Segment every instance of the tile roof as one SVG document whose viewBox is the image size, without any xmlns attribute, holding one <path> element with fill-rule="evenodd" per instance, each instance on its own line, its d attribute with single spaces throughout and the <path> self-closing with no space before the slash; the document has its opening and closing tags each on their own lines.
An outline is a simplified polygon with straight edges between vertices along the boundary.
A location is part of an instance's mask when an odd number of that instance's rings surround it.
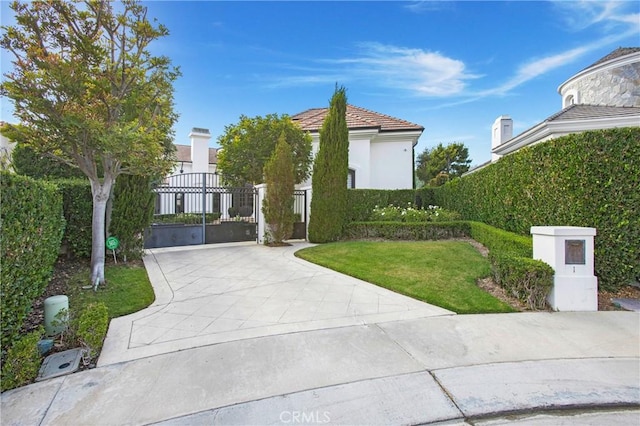
<svg viewBox="0 0 640 426">
<path fill-rule="evenodd" d="M 603 63 L 617 58 L 623 56 L 640 51 L 640 47 L 620 47 L 587 67 L 583 71 L 587 69 L 591 68 Z"/>
<path fill-rule="evenodd" d="M 424 127 L 407 121 L 351 105 L 347 105 L 346 117 L 347 125 L 350 130 L 359 129 L 379 129 L 380 132 L 418 130 L 423 131 Z M 323 122 L 329 108 L 313 108 L 291 116 L 292 120 L 298 123 L 304 131 L 317 132 L 322 126 Z"/>
<path fill-rule="evenodd" d="M 620 107 L 595 105 L 576 104 L 569 106 L 547 118 L 544 122 L 553 122 L 573 120 L 583 120 L 616 117 L 640 116 L 640 107 Z"/>
<path fill-rule="evenodd" d="M 176 157 L 178 162 L 191 162 L 191 145 L 180 145 L 176 144 Z M 217 150 L 214 148 L 209 148 L 209 159 L 208 164 L 217 164 Z"/>
</svg>

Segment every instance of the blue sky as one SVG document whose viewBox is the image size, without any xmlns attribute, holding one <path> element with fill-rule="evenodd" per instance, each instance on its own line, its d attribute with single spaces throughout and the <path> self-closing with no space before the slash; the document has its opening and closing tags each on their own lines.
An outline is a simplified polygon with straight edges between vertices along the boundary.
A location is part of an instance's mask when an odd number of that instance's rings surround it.
<svg viewBox="0 0 640 426">
<path fill-rule="evenodd" d="M 169 28 L 171 35 L 153 44 L 153 53 L 169 56 L 184 74 L 175 85 L 176 108 L 181 116 L 175 127 L 176 143 L 188 144 L 188 133 L 193 126 L 211 129 L 213 146 L 226 125 L 236 123 L 240 115 L 293 114 L 310 108 L 327 106 L 336 83 L 346 86 L 349 103 L 416 123 L 426 128 L 415 150 L 417 154 L 440 143 L 462 142 L 468 147 L 473 164 L 479 164 L 490 159 L 490 127 L 498 115 L 509 114 L 514 120 L 514 134 L 520 133 L 562 108 L 557 87 L 574 74 L 620 46 L 640 46 L 640 5 L 636 2 L 578 1 L 444 2 L 402 2 L 210 1 L 146 1 L 150 15 Z M 2 120 L 10 120 L 10 107 L 3 99 Z M 2 1 L 3 25 L 7 16 L 7 2 Z M 3 71 L 7 63 L 3 54 Z"/>
</svg>

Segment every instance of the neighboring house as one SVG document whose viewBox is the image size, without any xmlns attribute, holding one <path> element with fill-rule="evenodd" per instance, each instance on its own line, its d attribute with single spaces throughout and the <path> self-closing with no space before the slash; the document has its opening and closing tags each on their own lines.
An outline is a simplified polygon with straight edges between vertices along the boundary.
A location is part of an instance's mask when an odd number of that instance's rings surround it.
<svg viewBox="0 0 640 426">
<path fill-rule="evenodd" d="M 552 115 L 540 123 L 512 138 L 513 122 L 509 116 L 500 116 L 494 123 L 492 129 L 492 163 L 503 156 L 510 154 L 524 147 L 564 135 L 591 130 L 640 126 L 640 47 L 617 49 L 573 76 L 559 86 L 558 91 L 562 98 L 562 110 Z M 490 163 L 486 163 L 472 171 L 474 171 Z"/>
<path fill-rule="evenodd" d="M 189 173 L 215 173 L 217 170 L 217 149 L 208 147 L 211 136 L 209 129 L 199 128 L 193 128 L 189 135 L 191 145 L 183 145 L 175 144 L 177 161 L 170 174 Z"/>
<path fill-rule="evenodd" d="M 0 134 L 0 169 L 6 169 L 11 168 L 11 158 L 12 152 L 16 144 L 9 139 L 4 136 Z M 5 125 L 5 121 L 0 121 L 0 128 Z"/>
<path fill-rule="evenodd" d="M 208 147 L 211 136 L 209 129 L 199 128 L 193 128 L 189 135 L 191 145 L 182 145 L 176 144 L 176 163 L 169 174 L 157 188 L 158 196 L 156 200 L 155 214 L 189 213 L 202 211 L 203 198 L 200 194 L 203 184 L 207 187 L 220 187 L 217 171 L 217 149 Z M 231 200 L 224 200 L 220 193 L 211 193 L 205 199 L 207 212 L 222 212 L 231 204 Z M 202 173 L 206 173 L 204 182 Z"/>
<path fill-rule="evenodd" d="M 403 120 L 351 105 L 347 105 L 346 118 L 349 131 L 349 172 L 347 185 L 351 188 L 386 189 L 408 189 L 413 188 L 414 165 L 414 156 L 413 149 L 424 130 L 422 126 Z M 294 115 L 290 118 L 300 125 L 303 130 L 310 132 L 312 139 L 314 157 L 318 151 L 319 145 L 319 131 L 328 112 L 328 108 L 314 108 Z M 311 185 L 309 180 L 306 185 Z"/>
</svg>

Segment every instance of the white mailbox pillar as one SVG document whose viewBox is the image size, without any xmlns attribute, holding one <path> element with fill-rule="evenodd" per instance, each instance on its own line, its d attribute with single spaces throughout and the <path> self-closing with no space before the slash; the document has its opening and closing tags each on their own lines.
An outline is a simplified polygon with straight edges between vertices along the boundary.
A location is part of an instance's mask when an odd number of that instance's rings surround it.
<svg viewBox="0 0 640 426">
<path fill-rule="evenodd" d="M 596 233 L 596 228 L 563 226 L 533 226 L 530 231 L 533 237 L 533 258 L 543 261 L 551 266 L 555 272 L 553 287 L 548 297 L 549 304 L 555 311 L 598 311 L 598 294 L 597 279 L 594 275 L 594 237 Z"/>
</svg>

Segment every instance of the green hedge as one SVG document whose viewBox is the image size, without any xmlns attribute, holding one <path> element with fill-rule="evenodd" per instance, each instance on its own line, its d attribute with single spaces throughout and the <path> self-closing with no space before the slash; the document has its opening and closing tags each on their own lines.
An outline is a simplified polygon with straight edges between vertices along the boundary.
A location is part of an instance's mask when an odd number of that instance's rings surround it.
<svg viewBox="0 0 640 426">
<path fill-rule="evenodd" d="M 90 182 L 86 179 L 61 179 L 53 181 L 59 187 L 63 201 L 63 209 L 64 215 L 67 225 L 63 239 L 63 243 L 75 256 L 87 258 L 91 256 L 92 244 L 92 196 Z"/>
<path fill-rule="evenodd" d="M 117 178 L 113 193 L 112 213 L 109 234 L 118 238 L 120 242 L 118 252 L 126 259 L 140 259 L 144 251 L 144 244 L 143 239 L 144 229 L 148 227 L 152 221 L 154 212 L 154 204 L 156 196 L 151 187 L 150 178 L 136 175 L 122 175 Z"/>
<path fill-rule="evenodd" d="M 544 309 L 548 306 L 546 298 L 553 284 L 554 271 L 549 265 L 539 260 L 532 259 L 532 237 L 517 234 L 500 229 L 478 222 L 469 222 L 471 238 L 487 247 L 490 252 L 489 259 L 492 266 L 492 274 L 495 282 L 502 287 L 513 296 L 525 303 L 531 310 Z"/>
<path fill-rule="evenodd" d="M 470 232 L 469 236 L 476 241 L 480 242 L 492 252 L 498 252 L 520 257 L 532 258 L 533 250 L 532 237 L 520 235 L 490 226 L 483 223 L 470 221 L 469 224 Z"/>
<path fill-rule="evenodd" d="M 120 251 L 130 258 L 136 258 L 142 251 L 142 244 L 139 237 L 150 221 L 153 213 L 154 194 L 139 192 L 141 184 L 146 189 L 150 189 L 146 178 L 124 175 L 119 177 L 114 188 L 114 197 L 130 201 L 119 204 L 118 199 L 114 201 L 110 230 L 119 238 L 121 244 Z M 64 215 L 67 225 L 63 239 L 63 243 L 74 256 L 86 258 L 91 257 L 92 245 L 92 228 L 93 202 L 90 182 L 86 179 L 60 179 L 53 181 L 59 188 L 62 195 Z"/>
<path fill-rule="evenodd" d="M 531 309 L 543 309 L 547 307 L 547 296 L 553 285 L 554 270 L 547 264 L 541 261 L 523 257 L 519 257 L 503 254 L 495 254 L 491 252 L 489 257 L 491 262 L 494 281 L 502 287 L 513 296 L 525 303 Z"/>
<path fill-rule="evenodd" d="M 2 365 L 0 388 L 2 392 L 32 383 L 37 377 L 41 364 L 42 358 L 38 349 L 37 344 L 44 332 L 41 326 L 40 328 L 36 330 L 19 337 L 8 351 L 5 362 Z"/>
<path fill-rule="evenodd" d="M 2 350 L 3 354 L 18 336 L 19 331 L 35 299 L 42 294 L 48 283 L 59 252 L 65 223 L 62 213 L 62 199 L 55 184 L 37 180 L 1 171 L 0 176 L 0 184 L 2 200 L 0 204 L 0 223 L 2 231 L 0 242 L 0 257 L 2 264 L 0 275 L 0 317 Z"/>
<path fill-rule="evenodd" d="M 405 207 L 410 203 L 420 208 L 435 204 L 433 188 L 425 188 L 417 190 L 412 189 L 400 190 L 386 190 L 364 189 L 349 189 L 347 194 L 348 206 L 346 223 L 353 222 L 368 221 L 375 206 L 384 207 L 392 204 L 396 206 L 401 206 Z"/>
<path fill-rule="evenodd" d="M 344 239 L 358 239 L 377 238 L 397 240 L 434 240 L 465 237 L 468 237 L 470 233 L 470 227 L 468 223 L 464 222 L 424 222 L 420 223 L 414 222 L 351 222 L 346 227 L 344 233 Z"/>
<path fill-rule="evenodd" d="M 528 234 L 531 226 L 580 226 L 596 228 L 598 233 L 595 239 L 595 269 L 601 288 L 614 291 L 640 275 L 640 190 L 640 128 L 623 128 L 600 131 L 593 131 L 569 135 L 529 147 L 507 156 L 495 163 L 472 174 L 453 181 L 435 190 L 435 203 L 445 208 L 458 211 L 464 219 L 478 221 L 524 235 Z"/>
<path fill-rule="evenodd" d="M 177 214 L 169 214 L 155 215 L 153 218 L 152 223 L 161 224 L 202 224 L 202 213 L 179 213 Z M 205 223 L 211 223 L 216 221 L 221 218 L 221 213 L 205 213 Z"/>
</svg>

